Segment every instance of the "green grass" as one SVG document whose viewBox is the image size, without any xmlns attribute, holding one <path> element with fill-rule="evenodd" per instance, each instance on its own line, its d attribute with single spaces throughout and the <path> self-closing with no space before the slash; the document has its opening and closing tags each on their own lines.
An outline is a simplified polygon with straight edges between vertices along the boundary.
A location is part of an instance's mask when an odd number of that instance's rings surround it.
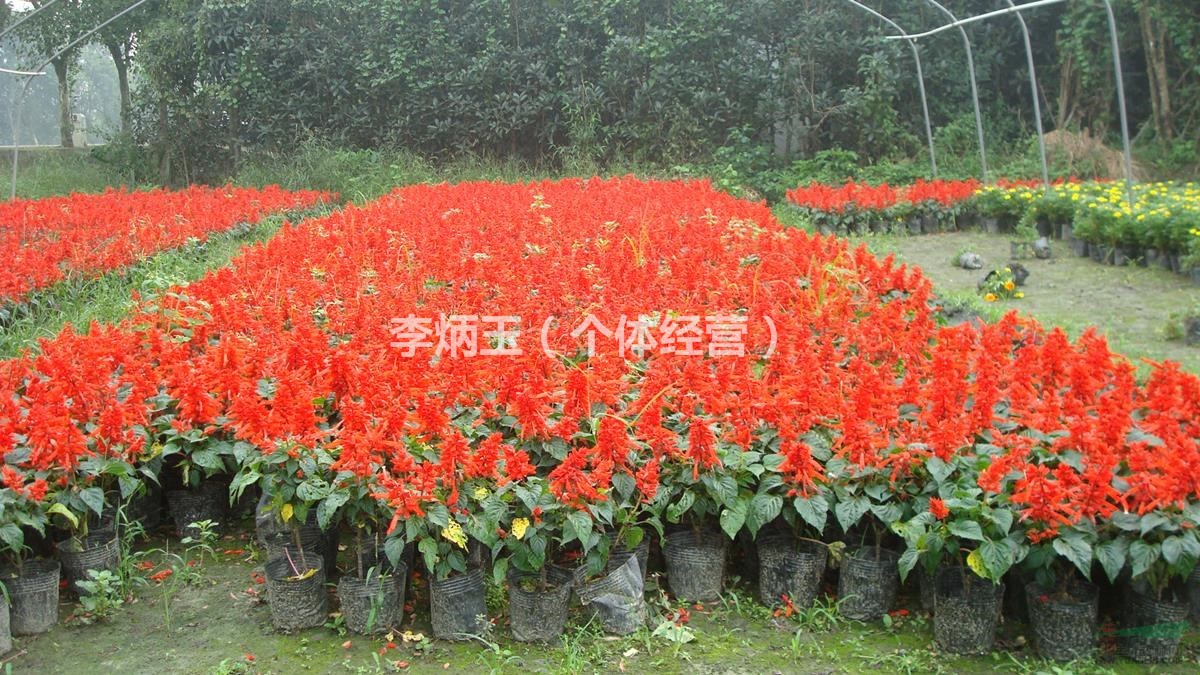
<svg viewBox="0 0 1200 675">
<path fill-rule="evenodd" d="M 863 243 L 876 255 L 895 254 L 897 261 L 919 267 L 933 283 L 937 293 L 950 304 L 964 305 L 992 321 L 1011 309 L 1034 318 L 1046 326 L 1061 326 L 1073 339 L 1092 325 L 1106 336 L 1112 349 L 1134 361 L 1144 375 L 1149 369 L 1142 359 L 1178 361 L 1189 372 L 1200 373 L 1200 349 L 1166 337 L 1174 313 L 1200 305 L 1200 289 L 1184 276 L 1153 268 L 1107 266 L 1074 256 L 1063 242 L 1052 242 L 1054 256 L 1048 260 L 1020 260 L 1032 272 L 1024 288 L 1025 298 L 983 303 L 975 288 L 989 270 L 1006 265 L 1010 261 L 1009 236 L 970 231 L 927 235 L 873 234 L 850 237 L 853 242 Z M 969 250 L 983 256 L 983 270 L 964 270 L 951 263 L 960 253 Z M 790 208 L 783 206 L 774 209 L 783 223 L 795 226 L 807 225 Z"/>
<path fill-rule="evenodd" d="M 113 323 L 124 317 L 134 306 L 133 293 L 153 294 L 177 284 L 185 284 L 200 278 L 209 270 L 226 265 L 244 246 L 270 239 L 286 218 L 278 215 L 265 218 L 254 225 L 240 225 L 229 231 L 210 236 L 206 242 L 194 241 L 181 247 L 160 253 L 127 268 L 90 279 L 80 278 L 71 279 L 31 294 L 20 304 L 0 308 L 0 358 L 12 357 L 27 349 L 36 348 L 38 340 L 58 334 L 67 323 L 84 330 L 93 322 Z"/>
<path fill-rule="evenodd" d="M 107 187 L 125 184 L 129 179 L 111 166 L 98 161 L 85 149 L 37 148 L 20 150 L 18 165 L 17 196 L 28 198 L 40 198 L 77 192 L 101 192 Z M 11 151 L 0 152 L 0 175 L 2 179 L 4 199 L 8 195 L 10 187 L 11 167 Z"/>
</svg>

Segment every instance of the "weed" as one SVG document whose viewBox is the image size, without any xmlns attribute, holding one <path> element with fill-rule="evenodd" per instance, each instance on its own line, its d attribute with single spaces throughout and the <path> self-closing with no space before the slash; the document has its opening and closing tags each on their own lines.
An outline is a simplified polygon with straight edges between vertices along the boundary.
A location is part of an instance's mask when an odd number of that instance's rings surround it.
<svg viewBox="0 0 1200 675">
<path fill-rule="evenodd" d="M 79 598 L 83 614 L 77 617 L 83 624 L 107 620 L 124 604 L 119 576 L 108 570 L 88 570 L 88 579 L 78 581 L 77 586 L 83 591 Z"/>
</svg>

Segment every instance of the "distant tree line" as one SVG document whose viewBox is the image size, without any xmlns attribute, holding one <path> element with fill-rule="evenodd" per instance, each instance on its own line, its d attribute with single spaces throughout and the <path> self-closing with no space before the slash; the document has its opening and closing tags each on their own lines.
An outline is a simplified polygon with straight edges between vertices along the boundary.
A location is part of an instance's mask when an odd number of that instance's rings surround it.
<svg viewBox="0 0 1200 675">
<path fill-rule="evenodd" d="M 520 157 L 540 162 L 621 158 L 684 161 L 703 157 L 735 139 L 750 139 L 802 157 L 831 147 L 852 150 L 866 158 L 916 155 L 923 147 L 920 111 L 910 52 L 905 44 L 880 40 L 891 29 L 842 0 L 153 0 L 98 35 L 118 71 L 124 138 L 145 151 L 145 164 L 162 180 L 215 176 L 236 164 L 244 148 L 285 149 L 300 139 L 318 138 L 353 147 L 403 146 L 432 157 L 469 153 Z M 1200 4 L 1194 0 L 1116 0 L 1131 117 L 1142 141 L 1185 145 L 1200 136 Z M 1070 128 L 1108 137 L 1116 131 L 1115 85 L 1101 0 L 1076 0 L 1028 12 L 1048 129 Z M 1005 140 L 1027 138 L 1033 126 L 1025 58 L 1016 18 L 1003 17 L 969 27 L 990 135 Z M 920 42 L 935 126 L 961 136 L 965 153 L 973 151 L 964 56 L 959 34 L 949 31 Z M 22 41 L 44 56 L 133 0 L 62 0 L 22 31 Z M 946 22 L 926 1 L 863 0 L 914 33 Z M 1001 0 L 944 0 L 953 13 L 966 16 L 1001 8 Z M 62 100 L 68 104 L 73 53 L 54 62 Z M 63 144 L 70 144 L 69 104 L 61 119 Z"/>
</svg>

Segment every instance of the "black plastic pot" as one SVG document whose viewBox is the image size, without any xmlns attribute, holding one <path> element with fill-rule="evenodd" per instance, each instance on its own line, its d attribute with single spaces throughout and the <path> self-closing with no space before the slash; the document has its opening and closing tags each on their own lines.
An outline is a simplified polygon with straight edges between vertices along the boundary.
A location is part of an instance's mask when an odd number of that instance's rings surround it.
<svg viewBox="0 0 1200 675">
<path fill-rule="evenodd" d="M 329 612 L 328 596 L 326 592 L 323 562 L 320 558 L 307 560 L 307 569 L 297 560 L 290 561 L 286 558 L 277 558 L 266 562 L 265 572 L 272 623 L 276 629 L 285 632 L 321 626 L 325 623 Z M 304 576 L 309 570 L 313 570 L 312 574 Z"/>
<path fill-rule="evenodd" d="M 176 528 L 177 535 L 181 537 L 199 537 L 199 529 L 191 526 L 192 523 L 208 520 L 218 524 L 214 531 L 220 531 L 227 516 L 228 488 L 225 483 L 211 480 L 202 483 L 199 488 L 188 490 L 173 490 L 166 493 L 169 509 Z"/>
<path fill-rule="evenodd" d="M 898 554 L 892 550 L 872 547 L 863 547 L 849 552 L 843 559 L 839 576 L 838 594 L 839 598 L 839 612 L 848 618 L 860 620 L 874 620 L 886 614 L 895 602 L 898 585 Z"/>
<path fill-rule="evenodd" d="M 12 637 L 10 619 L 10 610 L 7 602 L 0 600 L 0 656 L 12 650 Z"/>
<path fill-rule="evenodd" d="M 1200 565 L 1197 565 L 1189 577 L 1187 585 L 1187 590 L 1189 601 L 1189 618 L 1193 624 L 1200 624 Z"/>
<path fill-rule="evenodd" d="M 1035 649 L 1044 658 L 1061 661 L 1090 658 L 1096 648 L 1098 637 L 1098 589 L 1090 583 L 1077 582 L 1068 587 L 1068 598 L 1053 596 L 1054 591 L 1047 590 L 1036 583 L 1029 583 L 1024 587 Z"/>
<path fill-rule="evenodd" d="M 818 595 L 828 556 L 828 550 L 822 543 L 806 540 L 798 540 L 787 533 L 760 537 L 757 545 L 759 564 L 759 596 L 762 603 L 768 606 L 780 605 L 784 594 L 795 607 L 806 608 L 812 605 Z"/>
<path fill-rule="evenodd" d="M 1188 603 L 1156 599 L 1144 588 L 1133 586 L 1127 592 L 1127 610 L 1124 614 L 1121 628 L 1118 633 L 1118 649 L 1123 656 L 1139 663 L 1165 663 L 1174 661 L 1177 657 L 1181 638 L 1187 625 L 1189 607 Z"/>
<path fill-rule="evenodd" d="M 299 526 L 298 533 L 294 533 L 291 525 L 283 523 L 275 512 L 267 509 L 268 499 L 264 496 L 259 502 L 255 510 L 256 537 L 260 546 L 266 549 L 268 559 L 275 556 L 275 551 L 286 546 L 295 546 L 297 535 L 304 550 L 316 550 L 322 555 L 326 570 L 336 569 L 338 527 L 332 524 L 329 530 L 322 531 L 317 523 L 315 508 L 309 510 L 305 523 Z"/>
<path fill-rule="evenodd" d="M 454 640 L 466 640 L 482 634 L 487 625 L 484 580 L 482 570 L 473 568 L 464 574 L 454 574 L 442 580 L 433 579 L 430 584 L 430 598 L 432 623 L 434 635 L 439 639 Z"/>
<path fill-rule="evenodd" d="M 936 589 L 936 571 L 932 572 L 927 569 L 924 564 L 918 564 L 914 571 L 918 576 L 919 595 L 920 603 L 923 610 L 930 613 L 934 612 Z"/>
<path fill-rule="evenodd" d="M 348 575 L 340 579 L 337 587 L 340 609 L 348 629 L 361 634 L 381 634 L 400 624 L 402 620 L 407 569 L 402 565 L 397 573 L 373 574 L 366 579 Z"/>
<path fill-rule="evenodd" d="M 67 580 L 69 589 L 77 595 L 83 594 L 83 589 L 77 585 L 79 581 L 88 581 L 90 570 L 115 572 L 118 568 L 120 560 L 120 546 L 114 531 L 101 531 L 88 534 L 83 540 L 70 539 L 59 542 L 57 547 L 61 564 L 62 577 Z"/>
<path fill-rule="evenodd" d="M 61 566 L 57 560 L 34 560 L 24 562 L 20 574 L 14 569 L 6 570 L 2 576 L 9 593 L 11 603 L 10 614 L 10 626 L 12 635 L 17 636 L 39 634 L 49 631 L 58 621 L 59 586 Z"/>
<path fill-rule="evenodd" d="M 668 583 L 672 594 L 678 599 L 693 602 L 706 602 L 718 599 L 723 589 L 727 551 L 730 541 L 721 532 L 714 530 L 702 530 L 685 529 L 668 533 L 664 550 Z"/>
<path fill-rule="evenodd" d="M 543 589 L 539 575 L 521 575 L 510 578 L 508 591 L 511 629 L 515 639 L 522 642 L 554 642 L 562 635 L 567 618 L 572 588 L 572 578 L 568 575 L 547 575 L 549 581 Z"/>
<path fill-rule="evenodd" d="M 611 572 L 620 567 L 631 557 L 635 557 L 644 581 L 648 571 L 648 560 L 650 547 L 648 539 L 644 538 L 635 549 L 631 551 L 623 546 L 617 546 L 613 548 L 606 564 L 606 571 Z"/>
<path fill-rule="evenodd" d="M 963 568 L 947 568 L 938 572 L 935 599 L 934 624 L 935 641 L 940 648 L 953 654 L 986 654 L 992 650 L 1003 604 L 1004 584 L 998 584 L 982 578 Z"/>
<path fill-rule="evenodd" d="M 125 508 L 125 517 L 128 521 L 140 523 L 145 532 L 149 533 L 161 526 L 164 521 L 163 494 L 159 486 L 147 480 L 144 494 L 138 495 L 127 502 Z"/>
<path fill-rule="evenodd" d="M 622 635 L 631 634 L 646 623 L 647 612 L 644 597 L 644 580 L 635 558 L 627 558 L 624 564 L 608 572 L 599 579 L 579 583 L 575 589 L 580 601 L 598 620 L 607 632 Z"/>
</svg>

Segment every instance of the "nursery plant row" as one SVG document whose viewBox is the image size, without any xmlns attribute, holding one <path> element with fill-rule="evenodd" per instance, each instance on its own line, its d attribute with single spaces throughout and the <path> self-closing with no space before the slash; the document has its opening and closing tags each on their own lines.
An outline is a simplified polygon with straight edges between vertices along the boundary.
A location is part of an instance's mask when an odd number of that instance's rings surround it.
<svg viewBox="0 0 1200 675">
<path fill-rule="evenodd" d="M 482 632 L 484 573 L 508 582 L 516 638 L 552 641 L 562 629 L 571 591 L 614 633 L 630 632 L 645 618 L 642 586 L 648 541 L 662 541 L 668 589 L 679 599 L 707 602 L 722 593 L 728 542 L 741 535 L 758 541 L 763 602 L 811 604 L 827 563 L 839 561 L 839 611 L 864 620 L 891 610 L 899 580 L 917 574 L 932 597 L 936 642 L 949 652 L 976 653 L 992 649 L 1003 585 L 1028 582 L 1037 648 L 1050 658 L 1085 658 L 1097 644 L 1098 581 L 1125 589 L 1120 648 L 1135 661 L 1172 660 L 1177 654 L 1200 550 L 1200 379 L 1169 362 L 1154 364 L 1146 378 L 1090 331 L 1075 341 L 1012 313 L 992 325 L 942 325 L 926 277 L 836 238 L 781 227 L 764 204 L 737 200 L 706 183 L 592 179 L 514 184 L 484 182 L 402 188 L 379 200 L 292 225 L 196 283 L 145 299 L 129 321 L 45 339 L 36 353 L 0 363 L 0 438 L 5 450 L 0 516 L 15 634 L 46 629 L 26 622 L 35 593 L 31 572 L 59 569 L 43 560 L 108 545 L 103 517 L 149 484 L 164 487 L 180 527 L 222 517 L 219 508 L 257 490 L 273 621 L 285 631 L 326 621 L 327 532 L 340 525 L 359 543 L 350 573 L 361 607 L 393 607 L 405 566 L 419 559 L 430 572 L 433 633 L 452 640 Z"/>
<path fill-rule="evenodd" d="M 905 228 L 914 233 L 945 231 L 979 225 L 993 232 L 1014 232 L 1022 240 L 1051 235 L 1066 240 L 1076 252 L 1112 264 L 1156 264 L 1179 273 L 1200 274 L 1200 186 L 1190 182 L 1135 183 L 1131 188 L 1122 183 L 1061 181 L 1046 187 L 1035 181 L 1001 181 L 993 185 L 982 185 L 977 181 L 932 181 L 902 187 L 848 183 L 840 187 L 812 184 L 788 192 L 788 199 L 824 231 L 846 233 Z"/>
<path fill-rule="evenodd" d="M 194 186 L 178 191 L 159 189 L 144 191 L 111 189 L 99 194 L 78 194 L 40 199 L 13 199 L 0 204 L 0 250 L 9 262 L 0 272 L 0 303 L 20 302 L 28 293 L 73 277 L 92 277 L 120 269 L 155 253 L 182 245 L 193 238 L 203 241 L 209 235 L 228 230 L 241 223 L 253 224 L 266 215 L 282 211 L 303 209 L 331 199 L 330 195 L 313 191 L 288 192 L 276 186 L 256 188 Z"/>
</svg>

